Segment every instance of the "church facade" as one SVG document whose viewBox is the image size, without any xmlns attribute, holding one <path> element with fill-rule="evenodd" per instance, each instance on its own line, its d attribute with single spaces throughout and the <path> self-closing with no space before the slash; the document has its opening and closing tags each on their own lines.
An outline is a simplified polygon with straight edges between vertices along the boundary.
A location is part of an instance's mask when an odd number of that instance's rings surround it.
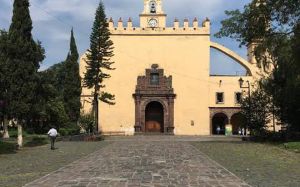
<svg viewBox="0 0 300 187">
<path fill-rule="evenodd" d="M 116 23 L 110 18 L 109 27 L 111 34 L 111 38 L 114 43 L 114 66 L 116 70 L 110 72 L 112 78 L 105 80 L 105 89 L 116 96 L 116 104 L 111 106 L 99 102 L 99 130 L 105 134 L 122 133 L 126 135 L 132 135 L 140 133 L 157 133 L 181 135 L 202 135 L 225 134 L 225 127 L 231 128 L 233 133 L 237 133 L 238 129 L 242 122 L 239 103 L 244 94 L 248 94 L 249 89 L 253 89 L 254 82 L 262 76 L 263 72 L 257 66 L 252 53 L 254 45 L 249 45 L 247 61 L 229 49 L 210 40 L 210 19 L 205 19 L 200 25 L 196 18 L 191 22 L 185 19 L 182 26 L 176 18 L 172 27 L 166 27 L 167 16 L 163 10 L 162 0 L 144 0 L 144 10 L 140 15 L 140 27 L 134 27 L 130 18 L 126 24 L 121 19 Z M 210 51 L 211 47 L 230 57 L 243 66 L 247 71 L 246 76 L 210 76 Z M 81 100 L 83 113 L 88 113 L 92 111 L 92 90 L 83 87 Z M 85 55 L 80 59 L 80 74 L 83 78 L 86 70 Z"/>
</svg>

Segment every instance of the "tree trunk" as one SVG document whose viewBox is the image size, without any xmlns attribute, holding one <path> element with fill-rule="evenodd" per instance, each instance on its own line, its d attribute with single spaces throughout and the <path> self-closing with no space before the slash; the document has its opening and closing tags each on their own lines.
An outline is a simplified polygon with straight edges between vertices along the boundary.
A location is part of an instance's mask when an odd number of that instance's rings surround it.
<svg viewBox="0 0 300 187">
<path fill-rule="evenodd" d="M 94 99 L 94 106 L 95 120 L 95 132 L 98 133 L 99 133 L 99 129 L 98 126 L 99 128 L 98 120 L 99 122 L 98 115 L 98 94 L 95 94 Z"/>
<path fill-rule="evenodd" d="M 23 140 L 22 129 L 22 124 L 19 120 L 17 123 L 19 124 L 17 124 L 18 130 L 18 135 L 17 140 L 19 150 L 21 147 L 22 149 L 23 144 Z"/>
<path fill-rule="evenodd" d="M 3 138 L 5 139 L 10 138 L 8 130 L 8 121 L 6 117 L 4 117 L 4 119 L 3 124 L 4 122 L 3 126 L 4 130 Z"/>
</svg>

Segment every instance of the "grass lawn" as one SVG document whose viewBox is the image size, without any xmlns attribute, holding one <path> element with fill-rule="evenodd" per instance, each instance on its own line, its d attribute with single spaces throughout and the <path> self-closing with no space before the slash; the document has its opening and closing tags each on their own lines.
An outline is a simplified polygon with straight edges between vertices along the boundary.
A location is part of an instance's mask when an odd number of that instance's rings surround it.
<svg viewBox="0 0 300 187">
<path fill-rule="evenodd" d="M 297 153 L 300 153 L 300 142 L 287 142 L 289 143 L 285 143 L 281 145 L 282 147 L 288 150 L 293 151 Z"/>
<path fill-rule="evenodd" d="M 89 154 L 99 149 L 108 144 L 107 142 L 57 142 L 55 146 L 59 149 L 54 150 L 50 150 L 50 145 L 48 144 L 41 146 L 31 147 L 38 142 L 46 143 L 42 139 L 38 139 L 33 141 L 27 141 L 28 146 L 19 151 L 15 151 L 15 141 L 11 140 L 11 141 L 0 142 L 0 186 L 7 187 L 15 187 L 25 185 L 25 184 L 43 176 L 64 166 Z M 33 144 L 29 142 L 34 142 Z"/>
<path fill-rule="evenodd" d="M 300 186 L 300 154 L 295 152 L 284 150 L 278 146 L 258 143 L 238 142 L 193 142 L 192 144 L 205 154 L 222 165 L 229 170 L 250 184 L 250 185 L 262 187 L 283 187 L 287 186 L 292 187 Z M 294 149 L 295 143 L 292 144 Z"/>
</svg>

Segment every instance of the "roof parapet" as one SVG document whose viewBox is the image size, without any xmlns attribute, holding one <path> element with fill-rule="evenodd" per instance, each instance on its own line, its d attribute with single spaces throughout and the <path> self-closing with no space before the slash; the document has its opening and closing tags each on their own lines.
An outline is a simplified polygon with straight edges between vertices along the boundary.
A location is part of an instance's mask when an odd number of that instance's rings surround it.
<svg viewBox="0 0 300 187">
<path fill-rule="evenodd" d="M 123 18 L 119 18 L 116 28 L 112 17 L 108 20 L 109 28 L 112 31 L 124 31 L 124 34 L 126 34 L 125 30 L 126 31 L 136 32 L 141 31 L 146 31 L 150 30 L 155 32 L 156 31 L 163 31 L 167 32 L 167 33 L 172 31 L 175 32 L 179 32 L 178 34 L 187 32 L 187 34 L 193 34 L 191 33 L 200 34 L 198 33 L 210 34 L 210 21 L 207 17 L 202 23 L 202 27 L 199 27 L 199 23 L 198 18 L 194 18 L 191 26 L 190 23 L 188 19 L 184 19 L 183 21 L 183 25 L 182 27 L 180 21 L 176 18 L 175 18 L 173 27 L 159 28 L 145 28 L 133 27 L 133 22 L 132 17 L 128 19 L 127 23 L 123 23 Z"/>
</svg>

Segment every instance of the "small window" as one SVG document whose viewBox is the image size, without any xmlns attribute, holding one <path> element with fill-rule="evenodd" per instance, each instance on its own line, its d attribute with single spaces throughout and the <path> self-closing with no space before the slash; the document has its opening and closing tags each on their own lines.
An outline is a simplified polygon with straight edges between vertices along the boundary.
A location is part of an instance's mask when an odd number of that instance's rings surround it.
<svg viewBox="0 0 300 187">
<path fill-rule="evenodd" d="M 236 104 L 240 104 L 242 100 L 242 93 L 241 92 L 237 92 L 236 94 L 235 92 L 235 100 Z"/>
<path fill-rule="evenodd" d="M 151 74 L 150 75 L 150 84 L 153 85 L 159 85 L 159 74 L 157 73 L 153 73 Z"/>
<path fill-rule="evenodd" d="M 220 93 L 216 93 L 216 102 L 217 104 L 221 104 L 224 103 L 224 93 L 222 92 L 218 92 Z"/>
</svg>

